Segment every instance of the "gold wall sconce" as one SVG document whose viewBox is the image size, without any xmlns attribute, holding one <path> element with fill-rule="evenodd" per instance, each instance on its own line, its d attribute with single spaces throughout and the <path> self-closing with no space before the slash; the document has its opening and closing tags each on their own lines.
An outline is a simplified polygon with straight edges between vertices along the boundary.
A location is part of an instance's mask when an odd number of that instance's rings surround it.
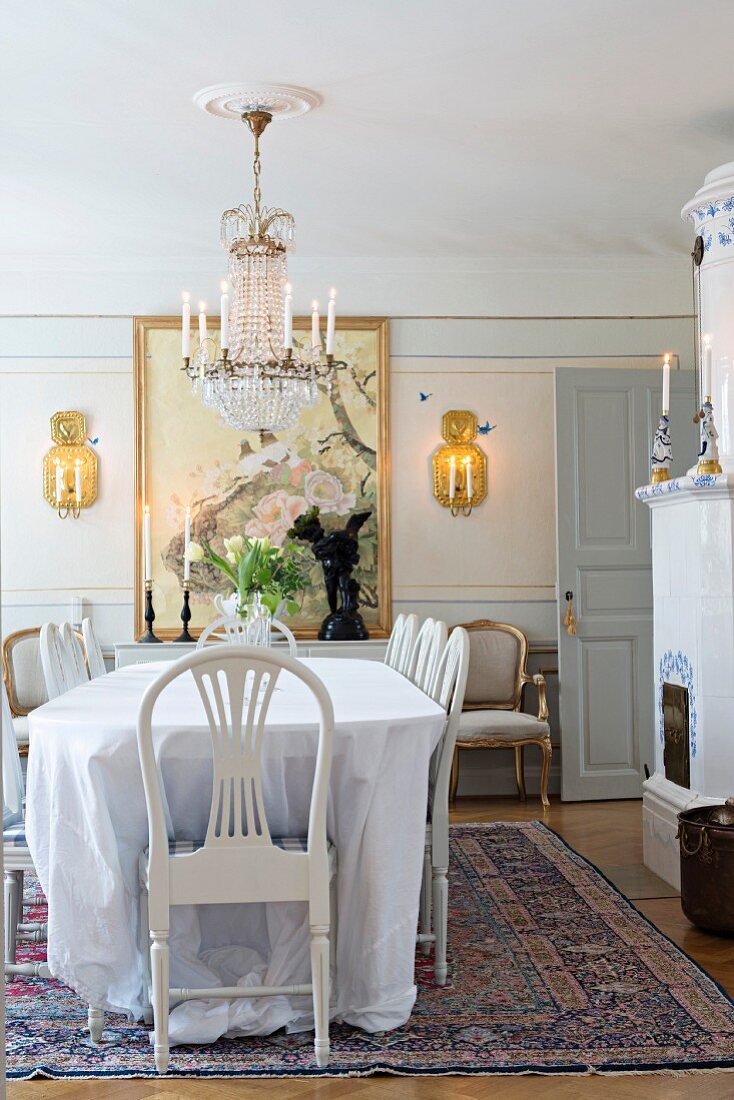
<svg viewBox="0 0 734 1100">
<path fill-rule="evenodd" d="M 59 411 L 51 417 L 51 432 L 54 445 L 45 455 L 43 461 L 43 491 L 46 501 L 57 511 L 59 518 L 73 517 L 78 520 L 82 508 L 89 507 L 97 497 L 97 456 L 86 444 L 87 437 L 85 416 L 79 411 Z"/>
<path fill-rule="evenodd" d="M 446 443 L 435 451 L 432 458 L 434 496 L 442 506 L 450 509 L 453 517 L 471 515 L 473 508 L 485 500 L 487 493 L 487 457 L 475 441 L 478 431 L 477 416 L 466 410 L 450 410 L 442 417 L 442 434 Z"/>
</svg>

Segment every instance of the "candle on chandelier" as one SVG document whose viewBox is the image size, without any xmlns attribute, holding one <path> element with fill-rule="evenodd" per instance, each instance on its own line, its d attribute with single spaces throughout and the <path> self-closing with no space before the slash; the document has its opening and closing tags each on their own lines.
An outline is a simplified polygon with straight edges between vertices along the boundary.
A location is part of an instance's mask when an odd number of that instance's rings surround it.
<svg viewBox="0 0 734 1100">
<path fill-rule="evenodd" d="M 326 352 L 327 355 L 334 355 L 335 333 L 335 307 L 336 289 L 332 288 L 330 292 L 327 317 Z"/>
<path fill-rule="evenodd" d="M 184 582 L 190 581 L 190 568 L 189 553 L 191 529 L 191 518 L 190 507 L 186 507 L 185 523 L 184 546 Z"/>
<path fill-rule="evenodd" d="M 457 471 L 456 466 L 456 456 L 451 454 L 449 462 L 449 500 L 453 501 L 456 495 L 456 475 Z"/>
<path fill-rule="evenodd" d="M 65 469 L 61 464 L 59 459 L 55 459 L 55 488 L 56 500 L 58 503 L 62 502 L 65 478 Z"/>
<path fill-rule="evenodd" d="M 206 304 L 204 301 L 199 301 L 199 315 L 198 319 L 199 323 L 199 330 L 200 344 L 203 345 L 207 338 L 207 333 Z"/>
<path fill-rule="evenodd" d="M 465 489 L 468 501 L 471 501 L 473 494 L 473 482 L 472 461 L 470 456 L 466 456 L 463 460 L 465 471 Z"/>
<path fill-rule="evenodd" d="M 220 285 L 221 289 L 220 310 L 220 345 L 223 350 L 229 348 L 229 307 L 228 284 L 224 279 Z"/>
<path fill-rule="evenodd" d="M 183 293 L 182 316 L 182 357 L 186 359 L 190 358 L 190 314 L 191 310 L 190 303 L 190 296 L 187 291 Z"/>
<path fill-rule="evenodd" d="M 312 315 L 311 336 L 312 348 L 316 349 L 321 347 L 319 315 L 318 308 L 318 301 L 314 300 L 312 304 Z"/>
<path fill-rule="evenodd" d="M 668 416 L 670 405 L 670 354 L 666 353 L 664 357 L 663 368 L 662 408 L 663 415 Z"/>
<path fill-rule="evenodd" d="M 81 459 L 77 458 L 75 461 L 75 468 L 74 472 L 75 478 L 75 493 L 76 503 L 80 505 L 82 500 L 82 489 L 81 466 Z"/>
<path fill-rule="evenodd" d="M 705 400 L 711 400 L 712 380 L 712 339 L 710 334 L 705 334 L 703 338 L 704 342 L 703 375 L 703 395 Z"/>
<path fill-rule="evenodd" d="M 146 505 L 144 511 L 143 527 L 144 541 L 145 582 L 152 581 L 151 535 L 150 516 L 150 507 Z"/>
<path fill-rule="evenodd" d="M 284 349 L 293 349 L 293 307 L 292 288 L 290 283 L 286 283 L 285 288 L 284 311 Z"/>
</svg>

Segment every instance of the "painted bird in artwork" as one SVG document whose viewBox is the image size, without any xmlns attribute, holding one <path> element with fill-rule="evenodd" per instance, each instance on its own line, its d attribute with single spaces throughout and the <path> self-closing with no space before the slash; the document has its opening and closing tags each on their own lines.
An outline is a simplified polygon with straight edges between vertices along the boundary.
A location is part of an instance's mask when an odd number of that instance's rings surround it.
<svg viewBox="0 0 734 1100">
<path fill-rule="evenodd" d="M 494 430 L 497 425 L 490 425 L 489 420 L 487 420 L 484 425 L 480 425 L 478 428 L 478 432 L 483 435 L 488 435 L 490 431 Z"/>
<path fill-rule="evenodd" d="M 433 396 L 433 393 L 426 393 L 419 391 L 420 402 L 425 402 L 431 397 Z"/>
</svg>

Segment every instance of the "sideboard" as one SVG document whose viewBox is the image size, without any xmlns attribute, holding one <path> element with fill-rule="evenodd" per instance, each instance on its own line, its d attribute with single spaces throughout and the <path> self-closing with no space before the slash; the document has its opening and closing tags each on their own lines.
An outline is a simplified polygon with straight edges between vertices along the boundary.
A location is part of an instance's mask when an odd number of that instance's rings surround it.
<svg viewBox="0 0 734 1100">
<path fill-rule="evenodd" d="M 303 640 L 298 642 L 298 657 L 324 657 L 353 658 L 382 661 L 387 647 L 388 638 L 349 642 L 332 642 L 313 640 Z M 166 642 L 158 644 L 127 642 L 115 644 L 115 668 L 156 661 L 173 661 L 195 649 L 195 644 L 189 643 Z M 273 648 L 281 650 L 286 649 L 286 642 L 275 642 Z"/>
</svg>

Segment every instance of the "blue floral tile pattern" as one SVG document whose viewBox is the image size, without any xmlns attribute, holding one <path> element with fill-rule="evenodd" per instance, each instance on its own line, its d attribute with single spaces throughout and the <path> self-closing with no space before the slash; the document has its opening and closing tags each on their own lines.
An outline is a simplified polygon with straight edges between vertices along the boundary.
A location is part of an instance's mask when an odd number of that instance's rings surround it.
<svg viewBox="0 0 734 1100">
<path fill-rule="evenodd" d="M 694 684 L 694 671 L 690 659 L 680 650 L 674 652 L 668 649 L 660 660 L 658 686 L 658 723 L 660 744 L 664 744 L 663 683 L 670 682 L 671 675 L 676 676 L 682 686 L 688 689 L 689 719 L 689 740 L 691 757 L 696 757 L 697 714 Z"/>
</svg>

